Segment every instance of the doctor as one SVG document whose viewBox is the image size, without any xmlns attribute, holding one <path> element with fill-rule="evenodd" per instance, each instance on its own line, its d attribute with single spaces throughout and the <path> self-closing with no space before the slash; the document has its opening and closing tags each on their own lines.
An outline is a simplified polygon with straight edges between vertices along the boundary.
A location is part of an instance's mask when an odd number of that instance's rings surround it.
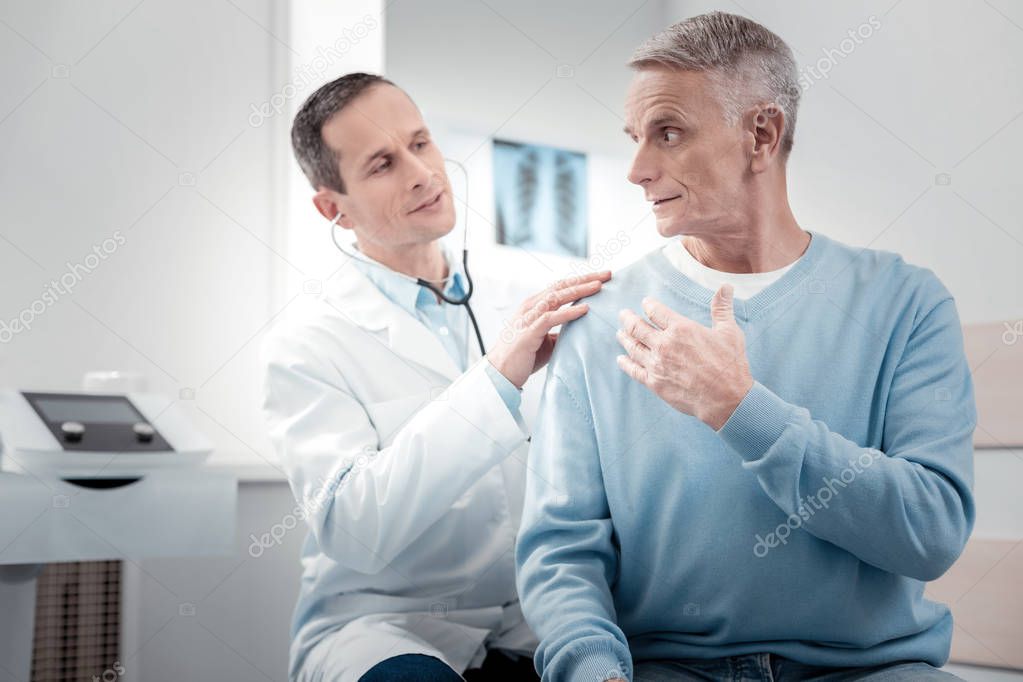
<svg viewBox="0 0 1023 682">
<path fill-rule="evenodd" d="M 272 440 L 310 530 L 301 553 L 304 572 L 292 626 L 290 679 L 354 682 L 460 680 L 536 679 L 531 659 L 536 640 L 522 618 L 515 586 L 514 542 L 521 515 L 530 411 L 520 394 L 528 378 L 548 361 L 556 339 L 550 329 L 586 314 L 586 304 L 569 305 L 599 291 L 609 271 L 558 283 L 516 305 L 509 287 L 469 278 L 460 254 L 446 253 L 438 240 L 453 229 L 456 217 L 443 159 L 413 101 L 399 88 L 381 77 L 356 72 L 322 86 L 302 106 L 291 129 L 294 154 L 315 191 L 312 202 L 327 221 L 354 234 L 356 250 L 348 251 L 320 295 L 272 329 L 264 343 L 265 381 L 264 412 Z M 457 305 L 469 292 L 481 333 L 473 331 L 468 307 Z"/>
</svg>

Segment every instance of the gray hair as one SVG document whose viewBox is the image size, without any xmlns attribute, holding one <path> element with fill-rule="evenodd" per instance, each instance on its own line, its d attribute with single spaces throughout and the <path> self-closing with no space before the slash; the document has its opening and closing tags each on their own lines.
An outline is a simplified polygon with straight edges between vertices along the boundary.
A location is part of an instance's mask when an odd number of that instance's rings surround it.
<svg viewBox="0 0 1023 682">
<path fill-rule="evenodd" d="M 638 69 L 660 66 L 707 73 L 710 77 L 729 124 L 735 124 L 748 107 L 762 103 L 774 103 L 785 115 L 785 124 L 781 144 L 783 156 L 787 157 L 793 146 L 797 111 L 801 93 L 796 63 L 789 47 L 781 38 L 760 24 L 744 17 L 719 11 L 715 11 L 686 19 L 651 37 L 636 50 L 628 63 L 630 67 Z"/>
</svg>

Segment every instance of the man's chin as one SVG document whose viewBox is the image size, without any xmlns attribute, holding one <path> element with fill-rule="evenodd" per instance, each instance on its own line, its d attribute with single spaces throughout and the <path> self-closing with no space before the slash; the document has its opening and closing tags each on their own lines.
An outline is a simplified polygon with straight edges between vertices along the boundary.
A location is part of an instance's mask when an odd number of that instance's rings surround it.
<svg viewBox="0 0 1023 682">
<path fill-rule="evenodd" d="M 662 237 L 667 238 L 675 237 L 685 234 L 686 230 L 686 221 L 674 216 L 668 216 L 661 218 L 657 218 L 656 223 L 656 228 L 658 232 Z"/>
</svg>

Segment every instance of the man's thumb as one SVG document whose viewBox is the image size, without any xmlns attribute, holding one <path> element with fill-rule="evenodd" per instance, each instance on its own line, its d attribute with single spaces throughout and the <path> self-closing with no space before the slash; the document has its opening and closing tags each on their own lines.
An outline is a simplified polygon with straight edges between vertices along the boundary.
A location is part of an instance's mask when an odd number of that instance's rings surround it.
<svg viewBox="0 0 1023 682">
<path fill-rule="evenodd" d="M 733 289 L 732 285 L 726 283 L 721 286 L 715 294 L 711 303 L 711 315 L 713 326 L 716 327 L 723 323 L 734 321 L 733 300 Z"/>
</svg>

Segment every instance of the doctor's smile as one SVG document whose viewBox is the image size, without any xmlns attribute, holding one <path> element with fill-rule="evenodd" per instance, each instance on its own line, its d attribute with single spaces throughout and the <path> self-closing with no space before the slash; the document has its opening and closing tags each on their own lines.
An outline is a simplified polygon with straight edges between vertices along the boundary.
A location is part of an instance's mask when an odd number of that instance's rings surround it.
<svg viewBox="0 0 1023 682">
<path fill-rule="evenodd" d="M 443 190 L 437 192 L 432 198 L 428 199 L 414 208 L 410 213 L 415 213 L 423 211 L 429 211 L 435 209 L 439 209 L 441 200 L 446 198 L 446 194 Z"/>
</svg>

